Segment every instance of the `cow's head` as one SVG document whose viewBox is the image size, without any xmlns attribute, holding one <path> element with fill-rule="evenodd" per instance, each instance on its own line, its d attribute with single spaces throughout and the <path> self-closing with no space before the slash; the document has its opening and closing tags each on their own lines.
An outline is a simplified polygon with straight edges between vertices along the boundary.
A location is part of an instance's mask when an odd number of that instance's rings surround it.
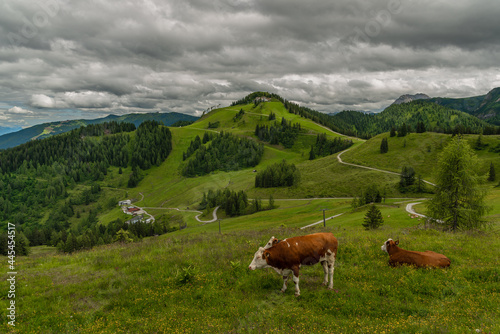
<svg viewBox="0 0 500 334">
<path fill-rule="evenodd" d="M 389 239 L 381 246 L 381 250 L 386 252 L 389 253 L 389 249 L 392 247 L 397 246 L 399 244 L 399 240 L 395 241 L 391 240 L 393 239 Z"/>
<path fill-rule="evenodd" d="M 279 240 L 273 236 L 272 236 L 268 242 L 264 247 L 264 249 L 268 249 L 270 248 L 279 242 Z"/>
<path fill-rule="evenodd" d="M 260 247 L 258 251 L 256 252 L 252 261 L 249 267 L 250 270 L 254 270 L 260 268 L 264 268 L 269 267 L 266 260 L 266 256 L 269 256 L 269 252 L 264 248 Z"/>
</svg>

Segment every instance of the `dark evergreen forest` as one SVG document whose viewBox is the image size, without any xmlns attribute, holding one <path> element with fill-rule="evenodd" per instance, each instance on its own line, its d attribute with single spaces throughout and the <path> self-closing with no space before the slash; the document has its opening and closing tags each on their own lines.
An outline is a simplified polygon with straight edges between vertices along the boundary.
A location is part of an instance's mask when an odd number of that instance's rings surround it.
<svg viewBox="0 0 500 334">
<path fill-rule="evenodd" d="M 191 143 L 190 147 L 187 152 L 184 152 L 183 156 L 187 161 L 182 171 L 182 175 L 189 177 L 193 177 L 199 175 L 204 175 L 216 170 L 229 171 L 255 166 L 259 163 L 264 151 L 263 145 L 259 144 L 252 140 L 235 136 L 227 132 L 221 132 L 220 134 L 204 137 L 204 143 L 207 139 L 207 144 L 203 145 L 198 135 Z"/>
</svg>

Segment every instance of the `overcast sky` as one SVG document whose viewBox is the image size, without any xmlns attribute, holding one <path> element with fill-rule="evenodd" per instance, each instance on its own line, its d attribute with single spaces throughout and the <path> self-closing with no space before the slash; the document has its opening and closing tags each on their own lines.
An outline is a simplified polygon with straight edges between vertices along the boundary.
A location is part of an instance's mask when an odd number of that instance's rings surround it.
<svg viewBox="0 0 500 334">
<path fill-rule="evenodd" d="M 424 93 L 431 96 L 458 97 L 481 95 L 500 85 L 500 1 L 494 0 L 212 0 L 138 0 L 122 1 L 100 0 L 1 0 L 0 5 L 0 126 L 26 126 L 48 121 L 76 118 L 90 118 L 134 112 L 175 111 L 199 116 L 203 110 L 218 104 L 225 106 L 256 90 L 268 91 L 322 112 L 345 110 L 381 110 L 402 94 Z"/>
</svg>

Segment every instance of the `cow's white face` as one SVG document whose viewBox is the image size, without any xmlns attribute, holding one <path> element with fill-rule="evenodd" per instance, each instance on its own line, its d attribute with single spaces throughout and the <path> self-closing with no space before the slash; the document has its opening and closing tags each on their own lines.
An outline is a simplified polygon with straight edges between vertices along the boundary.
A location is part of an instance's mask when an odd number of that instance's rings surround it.
<svg viewBox="0 0 500 334">
<path fill-rule="evenodd" d="M 389 242 L 393 240 L 392 239 L 388 239 L 381 247 L 381 250 L 385 252 L 388 252 L 388 245 L 391 243 Z"/>
<path fill-rule="evenodd" d="M 392 246 L 397 246 L 399 244 L 399 240 L 398 240 L 394 242 L 393 239 L 388 239 L 381 247 L 382 251 L 389 253 L 389 248 L 392 244 Z"/>
<path fill-rule="evenodd" d="M 269 267 L 264 257 L 264 253 L 265 249 L 262 247 L 260 247 L 258 251 L 255 254 L 253 260 L 249 266 L 250 271 L 251 270 L 256 270 L 254 269 Z"/>
</svg>

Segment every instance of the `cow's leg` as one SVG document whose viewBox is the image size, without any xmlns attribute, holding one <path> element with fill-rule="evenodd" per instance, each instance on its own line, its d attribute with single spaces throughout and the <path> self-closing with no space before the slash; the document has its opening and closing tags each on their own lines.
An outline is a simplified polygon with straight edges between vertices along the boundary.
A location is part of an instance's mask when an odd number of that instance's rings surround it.
<svg viewBox="0 0 500 334">
<path fill-rule="evenodd" d="M 328 288 L 329 289 L 333 289 L 333 277 L 334 273 L 335 255 L 337 254 L 333 253 L 329 258 L 328 265 L 328 273 L 330 277 L 330 282 Z"/>
<path fill-rule="evenodd" d="M 323 265 L 324 273 L 324 280 L 322 284 L 326 286 L 328 283 L 328 276 L 329 272 L 328 267 L 328 263 L 325 259 L 325 261 L 321 261 L 322 267 Z"/>
<path fill-rule="evenodd" d="M 281 290 L 282 294 L 283 293 L 286 291 L 287 287 L 287 282 L 289 277 L 290 271 L 291 270 L 283 270 L 282 274 L 283 280 L 283 286 Z"/>
<path fill-rule="evenodd" d="M 295 296 L 300 296 L 299 281 L 299 269 L 298 267 L 294 267 L 293 269 L 292 267 L 293 275 L 293 280 L 295 284 Z"/>
</svg>

